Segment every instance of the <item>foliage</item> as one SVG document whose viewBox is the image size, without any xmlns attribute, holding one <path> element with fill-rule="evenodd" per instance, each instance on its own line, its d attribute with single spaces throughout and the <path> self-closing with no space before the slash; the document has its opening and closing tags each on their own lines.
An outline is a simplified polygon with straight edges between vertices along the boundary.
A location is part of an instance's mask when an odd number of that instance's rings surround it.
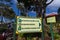
<svg viewBox="0 0 60 40">
<path fill-rule="evenodd" d="M 1 14 L 0 15 L 4 16 L 5 17 L 11 19 L 13 19 L 15 16 L 15 14 L 12 9 L 9 5 L 1 4 L 0 5 L 2 8 L 0 8 L 0 10 Z"/>
<path fill-rule="evenodd" d="M 60 40 L 60 35 L 58 33 L 54 33 L 54 39 L 56 40 Z"/>
<path fill-rule="evenodd" d="M 5 0 L 6 2 L 10 2 L 12 0 Z"/>
<path fill-rule="evenodd" d="M 0 33 L 4 32 L 7 28 L 7 25 L 5 24 L 0 24 Z"/>
<path fill-rule="evenodd" d="M 56 23 L 53 28 L 54 32 L 53 30 L 54 34 L 54 40 L 60 40 L 60 31 L 59 33 L 60 29 L 59 23 Z"/>
</svg>

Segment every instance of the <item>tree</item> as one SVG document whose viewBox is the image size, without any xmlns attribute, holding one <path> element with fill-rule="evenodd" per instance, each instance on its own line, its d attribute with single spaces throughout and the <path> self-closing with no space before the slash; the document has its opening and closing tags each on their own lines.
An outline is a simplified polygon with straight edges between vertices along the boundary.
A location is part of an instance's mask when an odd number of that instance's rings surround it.
<svg viewBox="0 0 60 40">
<path fill-rule="evenodd" d="M 60 8 L 59 6 L 57 13 L 58 12 L 59 15 L 60 13 Z"/>
<path fill-rule="evenodd" d="M 42 7 L 44 11 L 45 14 L 46 10 L 46 7 L 54 1 L 55 0 L 51 0 L 49 3 L 45 3 L 48 1 L 46 0 L 41 1 L 43 2 L 42 5 Z"/>
<path fill-rule="evenodd" d="M 35 9 L 37 13 L 37 17 L 40 17 L 43 16 L 42 19 L 45 19 L 46 7 L 54 1 L 52 0 L 49 3 L 46 3 L 48 0 L 23 0 L 21 1 L 21 0 L 18 0 L 18 2 L 20 4 L 20 1 L 21 3 L 24 3 L 24 7 L 29 10 L 30 8 L 31 4 L 32 6 L 35 6 Z M 44 27 L 46 32 L 46 29 L 48 30 L 49 29 L 49 26 L 46 25 L 46 23 L 44 23 Z M 39 12 L 39 11 L 41 11 Z M 21 6 L 21 5 L 20 5 Z M 20 8 L 21 8 L 21 7 Z M 42 12 L 43 11 L 43 12 Z M 42 20 L 43 21 L 43 20 Z M 45 20 L 44 21 L 45 21 Z M 47 33 L 47 32 L 46 33 Z"/>
<path fill-rule="evenodd" d="M 10 20 L 15 18 L 15 14 L 10 6 L 3 3 L 1 3 L 0 6 L 0 16 L 3 16 L 1 20 L 0 28 L 1 30 L 0 29 L 0 33 L 2 31 L 6 31 L 7 27 L 8 24 L 6 22 L 6 24 L 2 21 L 4 16 L 5 18 L 9 19 L 10 19 Z M 4 24 L 3 25 L 3 23 L 4 23 Z M 3 28 L 1 28 L 1 27 L 2 27 Z"/>
<path fill-rule="evenodd" d="M 43 30 L 42 35 L 43 36 L 42 40 L 44 40 L 44 36 L 46 37 L 48 37 L 44 35 L 44 33 L 46 34 L 47 33 L 48 35 L 47 31 L 45 32 L 44 29 L 46 25 L 45 24 L 47 23 L 44 24 L 44 20 L 46 22 L 45 19 L 46 7 L 54 1 L 52 0 L 48 3 L 47 2 L 46 4 L 47 0 L 42 0 L 42 6 L 41 4 L 42 8 L 41 7 L 42 12 L 41 10 L 42 16 L 42 25 L 43 25 L 45 26 L 42 26 L 42 32 Z M 46 40 L 47 40 L 47 39 L 46 38 Z"/>
<path fill-rule="evenodd" d="M 43 8 L 45 14 L 46 10 L 46 7 L 54 1 L 52 0 L 48 3 L 47 2 L 46 4 L 47 0 L 17 0 L 19 4 L 20 2 L 24 3 L 24 7 L 29 10 L 31 5 L 35 6 L 35 9 L 37 13 L 37 17 L 41 17 L 42 11 Z M 39 13 L 39 11 L 40 11 L 40 12 Z M 43 15 L 44 15 L 44 14 L 43 13 Z"/>
<path fill-rule="evenodd" d="M 42 0 L 42 3 L 41 4 L 39 3 L 41 7 L 40 12 L 41 13 L 44 15 L 42 16 L 45 17 L 46 9 L 46 7 L 54 1 L 55 0 L 51 0 L 49 3 L 45 3 L 49 0 Z M 43 13 L 42 12 L 43 9 Z M 39 14 L 38 13 L 38 15 L 39 15 Z"/>
<path fill-rule="evenodd" d="M 4 13 L 3 16 L 7 17 L 5 18 L 13 19 L 15 16 L 15 14 L 11 8 L 5 8 L 5 11 L 2 13 Z"/>
<path fill-rule="evenodd" d="M 12 19 L 15 17 L 15 13 L 13 11 L 10 6 L 3 4 L 4 5 L 0 4 L 2 8 L 0 8 L 0 10 L 2 13 L 1 12 L 2 16 L 3 16 L 7 18 Z"/>
<path fill-rule="evenodd" d="M 6 2 L 10 2 L 12 0 L 5 0 Z"/>
</svg>

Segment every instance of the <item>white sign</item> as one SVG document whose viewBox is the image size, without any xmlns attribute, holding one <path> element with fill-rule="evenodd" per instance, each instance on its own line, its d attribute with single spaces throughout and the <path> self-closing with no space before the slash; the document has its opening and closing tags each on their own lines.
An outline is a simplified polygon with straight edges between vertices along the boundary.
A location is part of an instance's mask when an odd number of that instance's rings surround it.
<svg viewBox="0 0 60 40">
<path fill-rule="evenodd" d="M 41 23 L 41 17 L 40 19 L 38 18 L 27 18 L 19 17 L 18 15 L 17 20 L 17 31 L 21 33 L 25 33 L 38 32 L 42 32 Z"/>
</svg>

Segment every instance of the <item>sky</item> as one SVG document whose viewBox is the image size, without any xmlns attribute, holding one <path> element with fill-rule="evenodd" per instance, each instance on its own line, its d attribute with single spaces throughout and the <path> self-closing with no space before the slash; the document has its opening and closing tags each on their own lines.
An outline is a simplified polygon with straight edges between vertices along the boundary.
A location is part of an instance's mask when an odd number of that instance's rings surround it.
<svg viewBox="0 0 60 40">
<path fill-rule="evenodd" d="M 47 6 L 46 11 L 47 14 L 53 12 L 57 12 L 57 11 L 60 6 L 60 0 L 54 0 L 51 4 Z M 50 1 L 52 0 L 48 0 L 48 2 Z"/>
<path fill-rule="evenodd" d="M 47 6 L 47 8 L 46 8 L 46 14 L 49 14 L 53 12 L 55 13 L 57 13 L 58 8 L 60 7 L 60 0 L 54 0 L 50 5 Z M 19 16 L 20 14 L 19 13 L 20 13 L 20 11 L 18 11 L 18 9 L 16 4 L 17 4 L 17 0 L 12 0 L 11 2 L 13 3 L 13 5 L 11 5 L 11 6 L 16 15 Z M 29 16 L 35 17 L 36 16 L 36 13 L 35 12 L 31 13 L 29 12 L 30 13 Z M 47 3 L 50 2 L 51 0 L 48 0 Z M 18 12 L 19 12 L 19 13 Z M 35 14 L 34 13 L 35 13 Z"/>
</svg>

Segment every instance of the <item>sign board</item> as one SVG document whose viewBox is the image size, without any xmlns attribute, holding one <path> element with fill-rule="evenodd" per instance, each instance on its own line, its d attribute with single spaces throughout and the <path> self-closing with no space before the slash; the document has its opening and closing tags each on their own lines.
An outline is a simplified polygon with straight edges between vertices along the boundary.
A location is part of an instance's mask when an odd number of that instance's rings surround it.
<svg viewBox="0 0 60 40">
<path fill-rule="evenodd" d="M 56 19 L 54 15 L 53 17 L 48 17 L 47 19 L 47 23 L 56 23 Z"/>
<path fill-rule="evenodd" d="M 41 19 L 42 18 L 27 18 L 19 17 L 18 15 L 17 20 L 17 31 L 21 33 L 25 33 L 38 32 L 42 32 Z"/>
</svg>

